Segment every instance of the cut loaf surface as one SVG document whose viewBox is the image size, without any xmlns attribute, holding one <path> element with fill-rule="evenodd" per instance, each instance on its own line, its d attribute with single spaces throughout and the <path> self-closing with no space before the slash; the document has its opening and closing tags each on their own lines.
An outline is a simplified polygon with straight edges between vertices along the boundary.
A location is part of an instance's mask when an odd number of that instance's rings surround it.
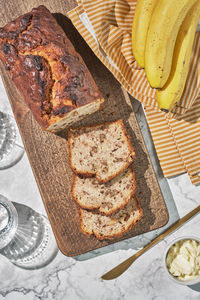
<svg viewBox="0 0 200 300">
<path fill-rule="evenodd" d="M 69 136 L 68 140 L 70 164 L 74 172 L 89 177 L 95 176 L 100 183 L 104 183 L 115 177 L 126 169 L 133 161 L 135 157 L 135 153 L 122 120 L 105 123 L 98 125 L 73 129 L 69 130 Z"/>
<path fill-rule="evenodd" d="M 116 237 L 119 237 L 132 228 L 141 218 L 143 214 L 142 209 L 136 197 L 137 196 L 133 196 L 128 204 L 122 209 L 121 209 L 114 214 L 109 216 L 102 215 L 96 212 L 90 211 L 84 209 L 80 209 L 80 214 L 79 212 L 80 220 L 80 227 L 83 233 L 90 237 L 93 233 L 99 240 L 106 239 L 112 239 Z"/>
<path fill-rule="evenodd" d="M 136 189 L 136 185 L 135 176 L 131 166 L 129 168 L 119 175 L 110 181 L 104 184 L 99 184 L 96 178 L 89 178 L 81 177 L 74 175 L 74 180 L 72 190 L 72 195 L 74 200 L 78 203 L 80 207 L 91 210 L 98 209 L 100 213 L 105 215 L 109 215 L 113 213 L 120 208 L 122 208 L 129 202 L 131 197 L 134 193 Z"/>
</svg>

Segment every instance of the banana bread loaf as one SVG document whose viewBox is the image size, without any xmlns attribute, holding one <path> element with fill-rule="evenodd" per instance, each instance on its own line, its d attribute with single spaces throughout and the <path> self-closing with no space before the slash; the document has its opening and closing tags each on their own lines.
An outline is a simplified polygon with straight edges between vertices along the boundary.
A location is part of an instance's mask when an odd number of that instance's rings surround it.
<svg viewBox="0 0 200 300">
<path fill-rule="evenodd" d="M 0 58 L 9 72 L 12 79 L 18 89 L 23 96 L 26 103 L 31 110 L 35 118 L 44 130 L 55 132 L 67 127 L 86 116 L 100 109 L 101 106 L 104 101 L 91 75 L 81 57 L 76 51 L 62 29 L 58 24 L 47 8 L 42 5 L 28 13 L 19 17 L 2 28 L 0 28 Z"/>
</svg>

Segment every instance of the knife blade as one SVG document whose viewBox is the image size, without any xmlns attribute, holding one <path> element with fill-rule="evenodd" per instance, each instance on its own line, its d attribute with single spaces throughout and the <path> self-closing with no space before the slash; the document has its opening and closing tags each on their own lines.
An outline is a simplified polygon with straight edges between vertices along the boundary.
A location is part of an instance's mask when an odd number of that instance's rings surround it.
<svg viewBox="0 0 200 300">
<path fill-rule="evenodd" d="M 193 217 L 200 212 L 200 204 L 199 206 L 181 218 L 173 224 L 160 235 L 153 240 L 142 249 L 118 265 L 108 272 L 104 274 L 101 278 L 104 280 L 110 280 L 114 279 L 118 277 L 122 274 L 131 266 L 134 261 L 149 249 L 155 245 L 160 241 L 170 234 L 172 233 L 183 225 Z"/>
</svg>

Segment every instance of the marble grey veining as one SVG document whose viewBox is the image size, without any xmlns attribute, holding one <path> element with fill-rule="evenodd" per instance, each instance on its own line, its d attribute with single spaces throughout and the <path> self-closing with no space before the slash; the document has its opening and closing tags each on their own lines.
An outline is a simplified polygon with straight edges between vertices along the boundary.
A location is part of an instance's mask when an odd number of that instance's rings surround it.
<svg viewBox="0 0 200 300">
<path fill-rule="evenodd" d="M 123 275 L 116 279 L 111 281 L 104 281 L 100 279 L 101 275 L 130 256 L 136 251 L 145 245 L 156 235 L 160 233 L 160 230 L 145 234 L 129 240 L 124 241 L 114 245 L 93 251 L 87 255 L 74 258 L 66 257 L 59 252 L 54 260 L 50 264 L 43 268 L 38 270 L 24 270 L 17 267 L 12 264 L 4 257 L 0 255 L 0 300 L 39 300 L 46 299 L 50 300 L 54 299 L 59 300 L 110 300 L 169 300 L 174 299 L 179 300 L 192 300 L 200 299 L 200 287 L 191 288 L 186 286 L 177 285 L 168 278 L 163 265 L 163 256 L 166 248 L 172 239 L 180 236 L 191 235 L 195 235 L 200 236 L 200 214 L 193 218 L 193 219 L 167 238 L 152 248 L 135 262 Z M 134 106 L 149 151 L 150 151 L 153 164 L 170 213 L 170 222 L 174 222 L 179 216 L 182 216 L 197 206 L 200 202 L 200 186 L 196 187 L 191 184 L 187 175 L 185 174 L 167 180 L 163 178 L 150 138 L 143 112 L 142 107 L 138 102 L 134 102 Z M 9 169 L 0 171 L 0 193 L 4 195 L 12 201 L 18 202 L 29 206 L 42 214 L 46 214 L 26 153 L 20 162 Z M 0 109 L 12 114 L 4 88 L 0 80 Z"/>
</svg>

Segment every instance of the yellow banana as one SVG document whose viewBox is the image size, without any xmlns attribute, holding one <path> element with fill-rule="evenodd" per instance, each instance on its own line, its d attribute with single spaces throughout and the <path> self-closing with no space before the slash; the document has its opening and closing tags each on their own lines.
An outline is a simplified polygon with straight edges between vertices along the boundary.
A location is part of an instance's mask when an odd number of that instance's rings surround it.
<svg viewBox="0 0 200 300">
<path fill-rule="evenodd" d="M 161 89 L 157 91 L 157 100 L 160 108 L 171 110 L 174 106 L 180 99 L 182 95 L 186 81 L 189 70 L 191 56 L 194 40 L 196 30 L 198 22 L 200 15 L 200 1 L 196 2 L 186 16 L 180 28 L 177 38 L 174 50 L 174 54 L 172 64 L 172 69 L 169 77 L 165 86 Z"/>
<path fill-rule="evenodd" d="M 171 70 L 172 60 L 174 49 L 175 44 L 178 32 L 182 23 L 190 9 L 198 0 L 159 0 L 153 12 L 147 35 L 146 45 L 145 50 L 145 71 L 148 79 L 151 86 L 155 88 L 162 88 L 165 84 L 169 76 Z"/>
<path fill-rule="evenodd" d="M 149 26 L 150 21 L 154 7 L 157 2 L 157 0 L 138 0 L 137 3 L 133 20 L 132 29 L 132 48 L 134 56 L 137 62 L 140 67 L 144 68 L 144 57 L 146 41 L 147 33 Z"/>
</svg>

